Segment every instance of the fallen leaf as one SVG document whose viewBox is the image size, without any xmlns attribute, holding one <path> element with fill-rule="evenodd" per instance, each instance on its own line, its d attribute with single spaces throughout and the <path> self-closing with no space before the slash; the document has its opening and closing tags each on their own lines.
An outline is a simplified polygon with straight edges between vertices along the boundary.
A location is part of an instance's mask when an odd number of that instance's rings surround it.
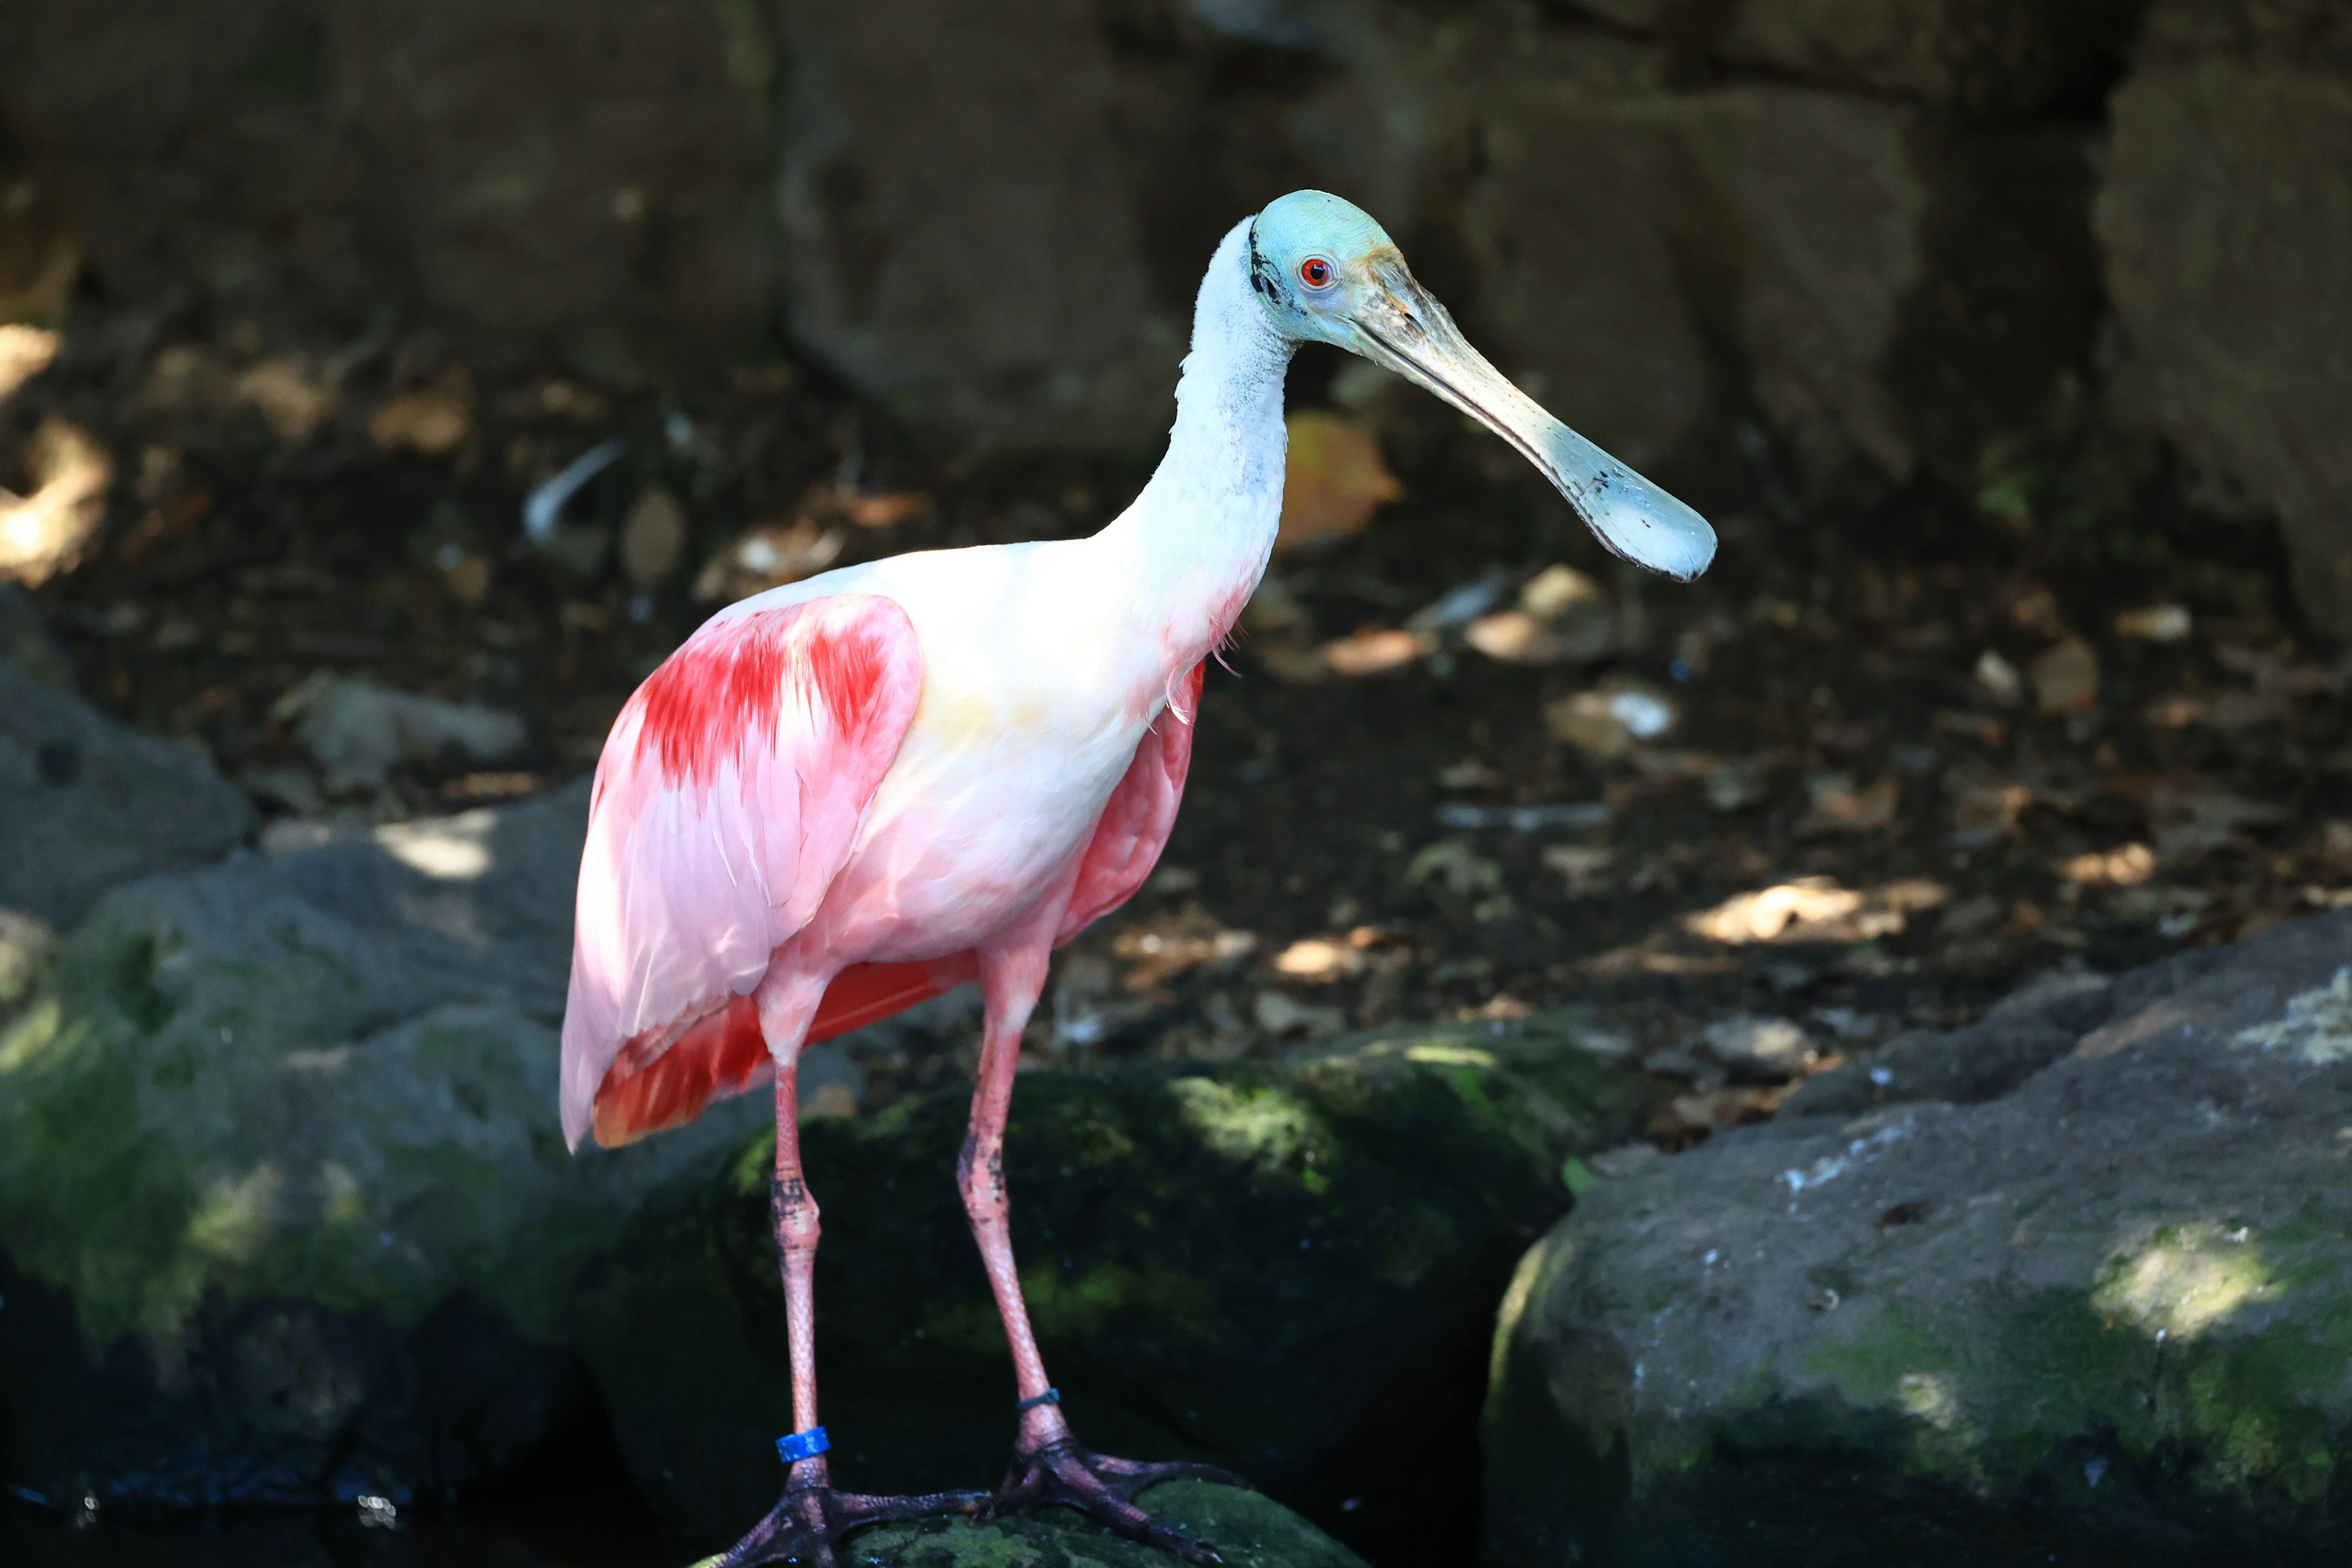
<svg viewBox="0 0 2352 1568">
<path fill-rule="evenodd" d="M 1266 990 L 1258 993 L 1253 1003 L 1253 1017 L 1259 1027 L 1272 1034 L 1302 1033 L 1312 1036 L 1334 1033 L 1344 1026 L 1345 1015 L 1338 1006 L 1301 1005 L 1279 991 Z"/>
<path fill-rule="evenodd" d="M 1467 840 L 1455 838 L 1437 841 L 1422 848 L 1406 867 L 1405 882 L 1415 885 L 1434 879 L 1442 879 L 1452 893 L 1459 897 L 1496 891 L 1503 885 L 1501 866 L 1478 855 Z"/>
<path fill-rule="evenodd" d="M 1977 686 L 2004 706 L 2015 703 L 2022 694 L 2022 679 L 2015 667 L 1996 650 L 1988 648 L 1981 653 L 1972 672 Z"/>
<path fill-rule="evenodd" d="M 1552 735 L 1601 757 L 1615 757 L 1629 752 L 1636 742 L 1652 740 L 1671 731 L 1678 719 L 1674 704 L 1661 693 L 1639 683 L 1626 681 L 1569 695 L 1546 705 L 1542 710 L 1546 727 Z"/>
<path fill-rule="evenodd" d="M 2243 797 L 2219 786 L 2178 787 L 2161 784 L 2149 792 L 2148 809 L 2155 829 L 2155 852 L 2158 859 L 2170 864 L 2195 859 L 2231 844 L 2247 827 L 2277 825 L 2291 815 L 2284 805 Z"/>
<path fill-rule="evenodd" d="M 236 396 L 258 412 L 280 439 L 293 445 L 307 440 L 335 405 L 333 395 L 299 361 L 286 357 L 274 357 L 253 363 L 238 374 L 234 384 Z"/>
<path fill-rule="evenodd" d="M 235 379 L 226 363 L 206 345 L 182 342 L 167 346 L 156 354 L 138 401 L 149 406 L 172 413 L 195 415 L 215 415 L 234 403 Z"/>
<path fill-rule="evenodd" d="M 635 500 L 622 524 L 620 556 L 625 572 L 637 590 L 649 591 L 668 579 L 677 568 L 687 546 L 688 519 L 682 504 L 666 488 L 650 486 Z"/>
<path fill-rule="evenodd" d="M 1816 775 L 1808 781 L 1810 808 L 1796 828 L 1801 837 L 1874 831 L 1885 828 L 1893 822 L 1899 804 L 1899 786 L 1892 777 L 1884 778 L 1864 789 L 1856 789 L 1850 773 L 1833 773 Z"/>
<path fill-rule="evenodd" d="M 1223 927 L 1196 903 L 1188 903 L 1181 910 L 1122 930 L 1113 940 L 1112 952 L 1130 964 L 1119 984 L 1129 993 L 1145 992 L 1184 972 L 1202 964 L 1229 962 L 1255 951 L 1258 941 L 1253 933 Z"/>
<path fill-rule="evenodd" d="M 1954 797 L 1955 842 L 1964 847 L 1981 845 L 2013 833 L 2023 810 L 2032 802 L 2035 794 L 2031 787 L 2021 784 L 1994 784 L 1963 786 Z"/>
<path fill-rule="evenodd" d="M 2147 845 L 2133 841 L 2108 851 L 2086 853 L 2063 861 L 2058 868 L 2060 875 L 2072 883 L 2091 886 L 2129 886 L 2147 881 L 2156 869 L 2156 856 Z"/>
<path fill-rule="evenodd" d="M 376 447 L 384 451 L 409 450 L 429 456 L 446 455 L 463 442 L 470 428 L 473 416 L 474 390 L 470 374 L 463 366 L 453 368 L 431 387 L 401 394 L 383 404 L 370 421 L 370 436 Z"/>
<path fill-rule="evenodd" d="M 2084 640 L 2072 637 L 2056 644 L 2032 662 L 2030 672 L 2038 710 L 2045 715 L 2087 710 L 2096 705 L 2099 689 L 2099 668 L 2095 650 Z"/>
<path fill-rule="evenodd" d="M 870 494 L 854 494 L 844 499 L 843 512 L 854 526 L 868 529 L 885 529 L 930 511 L 935 504 L 930 493 L 919 491 L 901 491 Z"/>
<path fill-rule="evenodd" d="M 58 332 L 22 323 L 0 322 L 0 402 L 11 396 L 27 382 L 46 370 L 56 357 L 62 341 Z"/>
<path fill-rule="evenodd" d="M 2113 624 L 2120 635 L 2159 644 L 2174 644 L 2187 639 L 2193 629 L 2193 618 L 2188 607 L 2178 604 L 2164 604 L 2118 614 Z"/>
<path fill-rule="evenodd" d="M 1539 856 L 1540 863 L 1547 868 L 1559 873 L 1566 880 L 1570 896 L 1583 894 L 1594 889 L 1614 859 L 1613 852 L 1606 847 L 1556 845 L 1544 847 Z"/>
<path fill-rule="evenodd" d="M 2050 637 L 2063 636 L 2063 625 L 2055 596 L 2050 589 L 2039 584 L 2024 583 L 2012 585 L 2005 595 L 2007 613 L 2011 623 L 2025 631 Z"/>
<path fill-rule="evenodd" d="M 1275 548 L 1278 553 L 1360 532 L 1381 506 L 1402 497 L 1402 486 L 1384 467 L 1376 439 L 1362 424 L 1336 414 L 1308 409 L 1288 416 L 1288 453 L 1282 512 Z"/>
<path fill-rule="evenodd" d="M 788 524 L 770 522 L 750 529 L 709 559 L 697 578 L 692 592 L 697 600 L 734 602 L 755 593 L 812 576 L 830 566 L 845 546 L 847 537 L 838 530 L 826 530 L 803 517 Z"/>
<path fill-rule="evenodd" d="M 1393 629 L 1367 629 L 1328 644 L 1321 650 L 1323 661 L 1331 671 L 1344 676 L 1358 677 L 1391 671 L 1435 651 L 1436 640 L 1428 634 Z"/>
<path fill-rule="evenodd" d="M 1709 1054 L 1727 1068 L 1749 1075 L 1785 1079 L 1802 1073 L 1817 1055 L 1812 1040 L 1801 1026 L 1784 1017 L 1736 1016 L 1707 1025 L 1702 1037 Z"/>
<path fill-rule="evenodd" d="M 18 497 L 0 489 L 0 576 L 36 585 L 72 563 L 103 516 L 113 468 L 104 449 L 82 428 L 52 415 L 36 429 L 26 450 L 26 466 L 36 488 L 29 496 Z"/>
<path fill-rule="evenodd" d="M 1466 756 L 1463 761 L 1435 769 L 1435 780 L 1441 788 L 1451 791 L 1490 789 L 1498 787 L 1506 782 L 1505 776 L 1478 758 Z"/>
<path fill-rule="evenodd" d="M 1517 607 L 1481 616 L 1467 626 L 1464 637 L 1472 647 L 1500 661 L 1527 664 L 1586 663 L 1606 656 L 1618 642 L 1617 615 L 1603 589 L 1591 576 L 1558 563 L 1531 578 L 1520 590 Z"/>
<path fill-rule="evenodd" d="M 1294 942 L 1273 960 L 1275 970 L 1289 977 L 1317 982 L 1327 981 L 1359 972 L 1364 963 L 1361 950 L 1346 939 L 1317 937 Z"/>
<path fill-rule="evenodd" d="M 1939 906 L 1949 898 L 1949 889 L 1925 879 L 1906 879 L 1866 891 L 1844 888 L 1832 879 L 1815 875 L 1744 893 L 1685 919 L 1682 925 L 1692 934 L 1729 945 L 1786 941 L 1863 942 L 1903 931 L 1910 914 Z"/>
<path fill-rule="evenodd" d="M 561 379 L 551 379 L 541 384 L 536 390 L 536 405 L 540 412 L 586 423 L 600 423 L 610 415 L 608 399 L 597 392 Z"/>
</svg>

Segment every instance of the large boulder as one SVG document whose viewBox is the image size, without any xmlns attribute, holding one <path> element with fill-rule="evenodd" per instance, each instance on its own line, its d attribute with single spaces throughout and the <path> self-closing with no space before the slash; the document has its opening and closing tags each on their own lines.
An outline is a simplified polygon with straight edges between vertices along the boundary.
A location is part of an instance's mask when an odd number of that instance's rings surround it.
<svg viewBox="0 0 2352 1568">
<path fill-rule="evenodd" d="M 652 1184 L 709 1158 L 765 1114 L 756 1100 L 722 1107 L 698 1128 L 617 1153 L 568 1154 L 556 1120 L 558 1029 L 569 949 L 569 909 L 586 805 L 584 785 L 542 802 L 393 828 L 117 889 L 65 942 L 51 974 L 0 1042 L 0 1415 L 8 1480 L 37 1493 L 185 1505 L 393 1497 L 463 1482 L 513 1460 L 587 1404 L 578 1362 L 568 1355 L 570 1281 Z"/>
<path fill-rule="evenodd" d="M 1156 298 L 1131 162 L 1151 132 L 1124 122 L 1132 113 L 1095 10 L 1076 0 L 1016 0 L 979 12 L 933 0 L 883 0 L 855 5 L 787 0 L 781 11 L 791 68 L 782 193 L 790 261 L 791 317 L 796 334 L 867 394 L 914 423 L 989 445 L 1135 446 L 1165 428 L 1189 323 L 1189 300 Z"/>
<path fill-rule="evenodd" d="M 1561 37 L 1548 29 L 1462 59 L 1465 116 L 1475 113 L 1483 133 L 1484 172 L 1467 184 L 1461 215 L 1463 243 L 1475 270 L 1475 321 L 1482 342 L 1527 389 L 1573 427 L 1637 468 L 1681 454 L 1717 413 L 1724 393 L 1690 297 L 1675 285 L 1677 249 L 1671 226 L 1659 222 L 1660 130 L 1665 57 L 1658 50 L 1591 32 Z M 1594 224 L 1595 210 L 1619 215 L 1619 222 Z"/>
<path fill-rule="evenodd" d="M 2163 428 L 2190 458 L 2279 516 L 2305 610 L 2329 635 L 2352 637 L 2352 16 L 2327 0 L 2255 5 L 2236 0 L 2164 0 L 2152 16 L 2137 67 L 2114 96 L 2110 172 L 2096 207 L 2119 338 L 2118 404 Z"/>
<path fill-rule="evenodd" d="M 1851 1121 L 1787 1117 L 1601 1181 L 1522 1263 L 1500 1317 L 1486 1422 L 1486 1561 L 1513 1568 L 1733 1561 L 1753 1566 L 2061 1561 L 2082 1563 L 2338 1562 L 2352 1545 L 2352 1191 L 2343 1177 L 2352 1082 L 2352 915 L 2339 913 L 2128 975 L 2074 1016 L 2066 1054 L 2004 1095 L 1971 1105 L 1928 1100 L 1885 1105 Z M 2037 1027 L 2060 1026 L 2063 1010 L 2042 1006 Z"/>
<path fill-rule="evenodd" d="M 91 265 L 121 297 L 157 302 L 195 282 L 234 312 L 356 330 L 394 301 L 416 320 L 464 331 L 468 353 L 490 361 L 556 351 L 604 374 L 634 377 L 680 361 L 737 354 L 763 333 L 773 310 L 768 94 L 774 68 L 763 17 L 749 0 L 436 1 L 424 5 L 148 0 L 99 9 L 63 0 L 28 0 L 0 12 L 0 89 L 35 142 L 55 153 Z"/>
<path fill-rule="evenodd" d="M 2143 0 L 2096 0 L 2057 7 L 2027 0 L 1734 0 L 1699 6 L 1675 0 L 1584 0 L 1582 8 L 1620 26 L 1667 39 L 1679 52 L 1730 66 L 1918 100 L 1970 115 L 2015 116 L 2091 100 L 2115 68 Z"/>
<path fill-rule="evenodd" d="M 1069 1510 L 1050 1508 L 1032 1517 L 976 1522 L 937 1521 L 873 1529 L 850 1537 L 856 1563 L 877 1568 L 1167 1568 L 1167 1552 L 1125 1539 Z M 1214 1545 L 1229 1568 L 1362 1568 L 1362 1560 L 1262 1494 L 1194 1482 L 1181 1482 L 1152 1488 L 1138 1500 L 1157 1516 Z"/>
<path fill-rule="evenodd" d="M 0 662 L 0 909 L 61 929 L 79 920 L 111 886 L 153 873 L 190 869 L 224 858 L 251 833 L 255 816 L 241 793 L 219 776 L 200 748 L 126 729 L 14 662 Z"/>
<path fill-rule="evenodd" d="M 1468 1551 L 1462 1531 L 1475 1506 L 1475 1422 L 1489 1324 L 1514 1256 L 1566 1203 L 1561 1161 L 1571 1150 L 1623 1138 L 1640 1115 L 1633 1090 L 1580 1046 L 1583 1026 L 1558 1017 L 1396 1033 L 1276 1064 L 1140 1065 L 1090 1074 L 1024 1073 L 1015 1094 L 1006 1148 L 1015 1244 L 1041 1343 L 1078 1433 L 1094 1447 L 1135 1458 L 1208 1459 L 1236 1469 L 1346 1539 L 1438 1562 Z M 820 1388 L 843 1484 L 883 1491 L 992 1485 L 1003 1471 L 1013 1430 L 1010 1363 L 952 1179 L 970 1090 L 950 1086 L 869 1119 L 807 1125 L 802 1148 L 825 1231 L 816 1272 Z M 772 1139 L 759 1136 L 712 1173 L 677 1182 L 620 1237 L 574 1313 L 631 1469 L 659 1506 L 715 1543 L 772 1503 L 778 1478 L 772 1445 L 791 1410 L 780 1287 L 767 1215 Z"/>
</svg>

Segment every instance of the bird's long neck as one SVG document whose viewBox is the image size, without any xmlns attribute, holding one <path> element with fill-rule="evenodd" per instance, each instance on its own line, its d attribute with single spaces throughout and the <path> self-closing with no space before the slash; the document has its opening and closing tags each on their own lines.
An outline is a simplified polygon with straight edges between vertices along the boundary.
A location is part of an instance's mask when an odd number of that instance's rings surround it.
<svg viewBox="0 0 2352 1568">
<path fill-rule="evenodd" d="M 1139 623 L 1157 626 L 1175 659 L 1188 666 L 1223 637 L 1264 572 L 1279 521 L 1286 462 L 1282 384 L 1296 344 L 1274 330 L 1248 285 L 1246 222 L 1229 233 L 1214 256 L 1198 296 L 1192 343 L 1176 392 L 1178 410 L 1167 453 L 1131 508 L 1097 537 L 1112 558 Z"/>
</svg>

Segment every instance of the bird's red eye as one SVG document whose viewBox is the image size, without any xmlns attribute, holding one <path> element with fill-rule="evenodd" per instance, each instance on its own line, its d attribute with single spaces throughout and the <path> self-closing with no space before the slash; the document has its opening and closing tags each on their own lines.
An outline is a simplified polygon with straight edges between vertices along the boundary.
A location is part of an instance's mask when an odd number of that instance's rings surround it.
<svg viewBox="0 0 2352 1568">
<path fill-rule="evenodd" d="M 1300 264 L 1299 272 L 1300 279 L 1310 288 L 1318 289 L 1328 286 L 1336 274 L 1331 262 L 1320 258 L 1311 258 Z"/>
</svg>

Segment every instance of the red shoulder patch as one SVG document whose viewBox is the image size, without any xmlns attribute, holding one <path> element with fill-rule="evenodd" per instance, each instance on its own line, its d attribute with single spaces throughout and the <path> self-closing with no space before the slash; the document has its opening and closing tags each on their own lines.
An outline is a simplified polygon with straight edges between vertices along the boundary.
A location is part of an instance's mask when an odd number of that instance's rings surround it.
<svg viewBox="0 0 2352 1568">
<path fill-rule="evenodd" d="M 705 629 L 673 653 L 639 689 L 629 703 L 640 715 L 639 745 L 667 776 L 696 784 L 709 784 L 730 761 L 740 764 L 747 743 L 773 742 L 780 707 L 793 688 L 813 708 L 821 708 L 844 737 L 855 742 L 874 721 L 890 652 L 877 628 L 826 614 L 826 600 L 753 613 Z"/>
</svg>

